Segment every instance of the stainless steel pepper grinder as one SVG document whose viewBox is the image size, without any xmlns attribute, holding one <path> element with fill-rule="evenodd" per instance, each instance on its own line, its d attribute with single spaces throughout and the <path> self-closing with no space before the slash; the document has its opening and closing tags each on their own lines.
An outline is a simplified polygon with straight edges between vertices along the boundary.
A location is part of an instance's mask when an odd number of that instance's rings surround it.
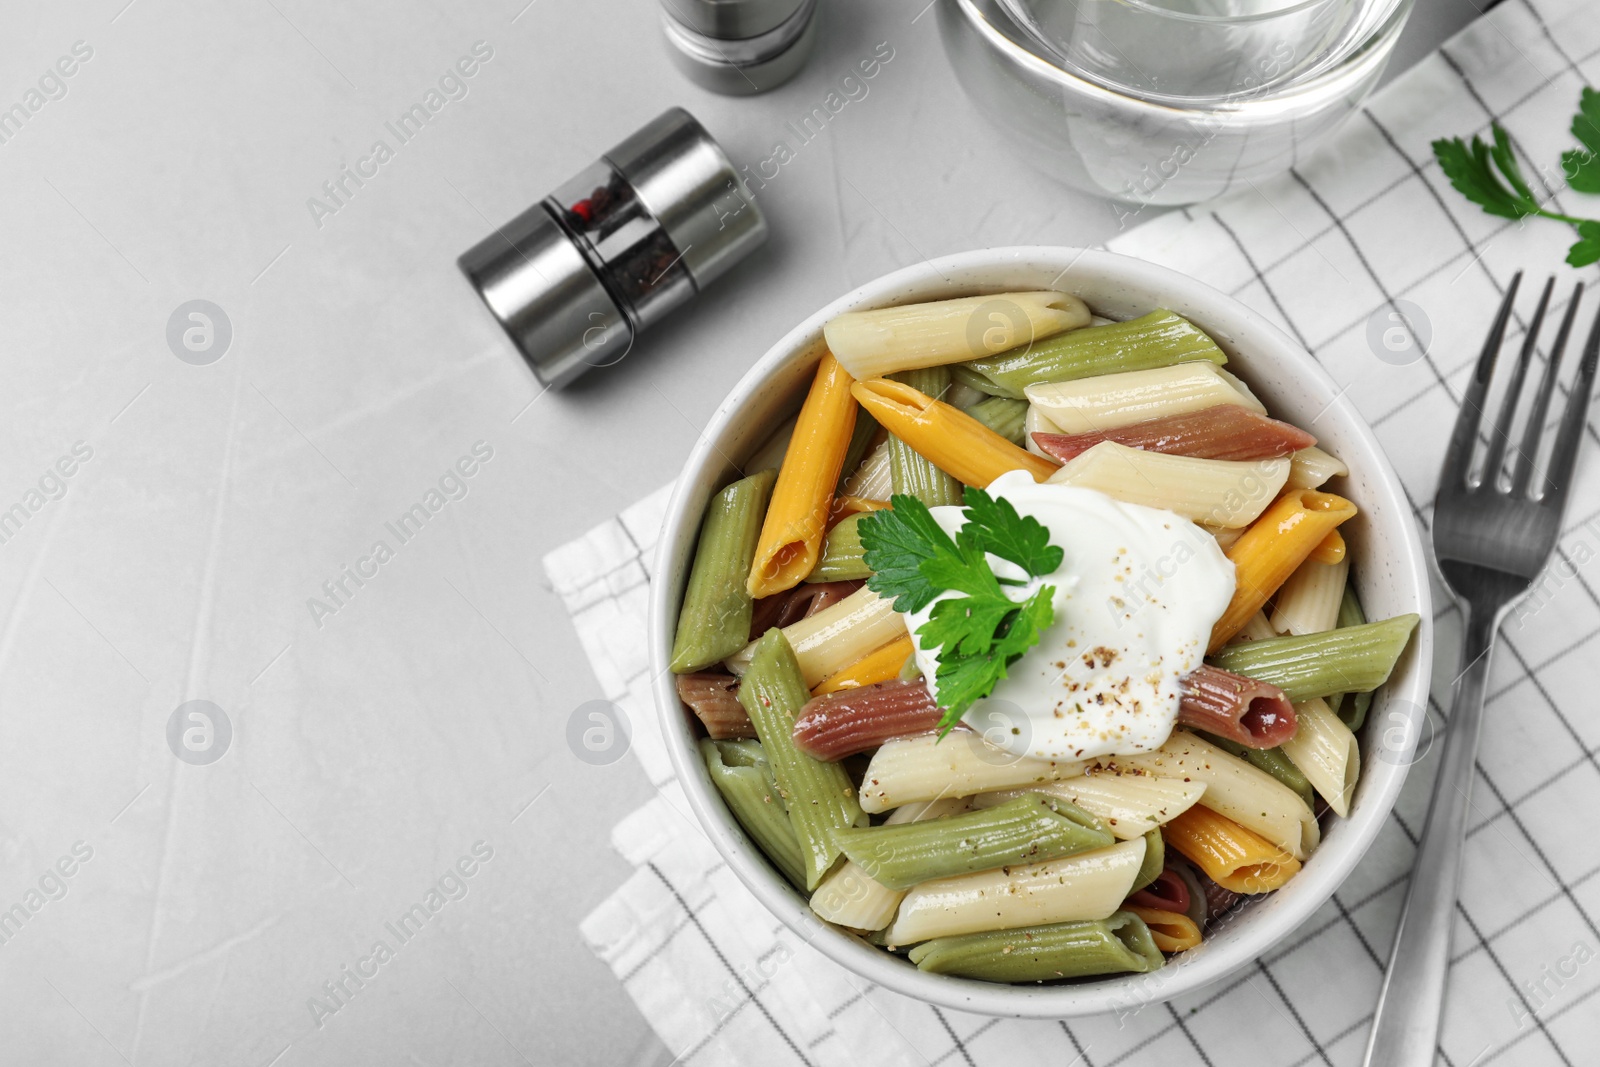
<svg viewBox="0 0 1600 1067">
<path fill-rule="evenodd" d="M 671 107 L 550 194 L 460 256 L 457 263 L 542 383 L 560 388 L 593 367 L 614 364 L 627 354 L 639 333 L 682 304 L 765 242 L 768 232 L 764 218 L 720 146 L 686 110 Z"/>
<path fill-rule="evenodd" d="M 727 95 L 750 95 L 770 90 L 794 76 L 802 68 L 815 43 L 818 0 L 660 0 L 663 26 L 673 60 L 683 73 L 704 88 Z"/>
</svg>

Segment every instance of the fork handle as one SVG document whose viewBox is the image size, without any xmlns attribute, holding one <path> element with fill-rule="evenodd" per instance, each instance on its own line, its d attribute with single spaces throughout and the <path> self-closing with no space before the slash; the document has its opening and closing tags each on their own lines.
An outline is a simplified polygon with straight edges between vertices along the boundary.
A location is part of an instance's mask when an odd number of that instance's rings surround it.
<svg viewBox="0 0 1600 1067">
<path fill-rule="evenodd" d="M 1468 617 L 1463 646 L 1464 669 L 1457 680 L 1439 769 L 1367 1047 L 1365 1067 L 1429 1067 L 1433 1066 L 1449 965 L 1450 946 L 1468 814 L 1481 726 L 1490 656 L 1499 620 L 1499 612 L 1472 612 Z"/>
</svg>

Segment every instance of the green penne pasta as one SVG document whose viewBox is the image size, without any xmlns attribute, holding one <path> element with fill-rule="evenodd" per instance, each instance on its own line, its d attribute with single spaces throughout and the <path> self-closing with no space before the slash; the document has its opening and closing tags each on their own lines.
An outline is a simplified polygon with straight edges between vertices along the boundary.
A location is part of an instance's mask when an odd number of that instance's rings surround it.
<svg viewBox="0 0 1600 1067">
<path fill-rule="evenodd" d="M 1371 692 L 1339 694 L 1329 698 L 1328 702 L 1340 719 L 1354 732 L 1359 731 L 1364 722 L 1372 700 Z M 1336 625 L 1340 628 L 1357 626 L 1366 623 L 1366 617 L 1352 586 L 1347 583 L 1339 610 Z"/>
<path fill-rule="evenodd" d="M 835 489 L 835 495 L 842 494 L 845 484 L 857 470 L 866 456 L 869 447 L 879 428 L 877 421 L 864 409 L 858 408 L 854 427 L 841 469 L 841 474 Z"/>
<path fill-rule="evenodd" d="M 804 868 L 805 889 L 813 890 L 841 852 L 833 840 L 834 831 L 868 824 L 854 786 L 842 764 L 819 761 L 799 751 L 791 737 L 795 718 L 811 696 L 791 646 L 781 630 L 773 627 L 754 644 L 752 657 L 740 683 L 738 697 L 751 719 L 798 837 Z"/>
<path fill-rule="evenodd" d="M 968 409 L 966 413 L 1012 443 L 1021 446 L 1024 442 L 1024 423 L 1028 408 L 1026 401 L 994 396 L 981 401 Z"/>
<path fill-rule="evenodd" d="M 758 847 L 792 884 L 804 886 L 805 870 L 798 838 L 777 789 L 770 765 L 757 742 L 748 740 L 716 741 L 701 738 L 700 749 L 712 781 L 737 820 Z"/>
<path fill-rule="evenodd" d="M 1347 582 L 1338 612 L 1336 624 L 1337 628 L 1345 628 L 1364 624 L 1367 620 L 1352 585 Z"/>
<path fill-rule="evenodd" d="M 1203 731 L 1195 732 L 1216 746 L 1266 772 L 1301 796 L 1308 808 L 1315 810 L 1312 787 L 1307 779 L 1280 748 L 1254 749 Z"/>
<path fill-rule="evenodd" d="M 1120 911 L 1103 920 L 1079 921 L 933 939 L 910 949 L 909 958 L 923 971 L 1001 982 L 1038 981 L 1118 973 L 1143 973 L 1157 970 L 1165 963 L 1144 922 L 1130 912 Z"/>
<path fill-rule="evenodd" d="M 966 363 L 958 363 L 949 366 L 953 382 L 990 396 L 1002 396 L 1008 398 L 1020 398 L 1020 392 L 1016 397 L 1012 397 L 1009 391 L 997 384 L 981 372 Z"/>
<path fill-rule="evenodd" d="M 893 493 L 912 495 L 928 506 L 959 505 L 963 502 L 964 487 L 960 481 L 918 453 L 898 437 L 891 434 L 888 440 Z M 900 381 L 936 400 L 943 398 L 951 383 L 951 374 L 948 367 L 940 366 L 900 372 L 891 376 L 892 380 Z"/>
<path fill-rule="evenodd" d="M 1033 793 L 988 809 L 923 822 L 839 830 L 834 839 L 844 853 L 872 878 L 889 889 L 907 889 L 922 882 L 1006 866 L 1041 862 L 1110 846 L 1115 839 L 1096 817 L 1062 799 Z"/>
<path fill-rule="evenodd" d="M 805 581 L 816 583 L 868 578 L 874 572 L 865 564 L 864 551 L 857 528 L 863 513 L 846 517 L 832 527 L 825 537 L 817 563 Z"/>
<path fill-rule="evenodd" d="M 912 495 L 930 507 L 945 505 L 955 506 L 962 504 L 964 489 L 961 482 L 929 461 L 896 436 L 890 435 L 888 445 L 893 492 Z"/>
<path fill-rule="evenodd" d="M 1338 710 L 1339 717 L 1353 733 L 1359 731 L 1365 722 L 1373 697 L 1372 691 L 1348 694 Z"/>
<path fill-rule="evenodd" d="M 1139 871 L 1129 891 L 1130 895 L 1143 889 L 1152 883 L 1161 873 L 1165 865 L 1165 854 L 1164 841 L 1159 826 L 1143 834 L 1146 844 L 1144 857 Z"/>
<path fill-rule="evenodd" d="M 1207 661 L 1214 665 L 1282 688 L 1293 703 L 1341 692 L 1369 692 L 1386 682 L 1420 617 L 1408 613 L 1386 620 L 1306 635 L 1263 639 L 1226 647 Z"/>
<path fill-rule="evenodd" d="M 766 510 L 777 473 L 766 469 L 729 485 L 709 501 L 678 621 L 670 669 L 677 674 L 692 673 L 721 660 L 744 647 L 748 640 L 753 606 L 746 584 Z"/>
<path fill-rule="evenodd" d="M 1045 382 L 1058 382 L 1116 372 L 1149 369 L 1197 359 L 1225 365 L 1227 357 L 1205 332 L 1172 311 L 1161 309 L 1132 320 L 1068 331 L 1018 350 L 970 361 L 965 365 L 993 383 L 988 391 L 1014 398 L 1022 398 L 1025 386 Z"/>
</svg>

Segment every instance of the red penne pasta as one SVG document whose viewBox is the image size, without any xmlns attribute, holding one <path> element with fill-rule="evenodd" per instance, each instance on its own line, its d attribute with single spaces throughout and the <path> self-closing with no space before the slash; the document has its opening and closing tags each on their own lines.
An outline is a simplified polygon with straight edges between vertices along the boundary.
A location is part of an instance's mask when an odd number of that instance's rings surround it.
<svg viewBox="0 0 1600 1067">
<path fill-rule="evenodd" d="M 1293 705 L 1280 687 L 1204 664 L 1183 679 L 1179 716 L 1179 724 L 1210 733 L 1249 748 L 1263 749 L 1276 747 L 1295 735 L 1297 721 Z"/>
<path fill-rule="evenodd" d="M 1299 428 L 1233 404 L 1222 404 L 1192 412 L 1174 415 L 1113 429 L 1072 435 L 1035 432 L 1032 437 L 1041 450 L 1065 463 L 1090 448 L 1106 440 L 1147 451 L 1202 458 L 1238 461 L 1282 457 L 1315 444 L 1315 438 Z"/>
<path fill-rule="evenodd" d="M 1212 923 L 1233 907 L 1240 895 L 1224 888 L 1200 871 L 1196 869 L 1195 873 L 1202 886 L 1206 902 L 1206 923 Z"/>
<path fill-rule="evenodd" d="M 1181 913 L 1188 913 L 1191 901 L 1191 897 L 1187 883 L 1170 867 L 1164 869 L 1149 885 L 1128 897 L 1126 902 L 1135 906 Z"/>
<path fill-rule="evenodd" d="M 773 627 L 782 628 L 833 605 L 860 589 L 864 582 L 857 580 L 845 580 L 835 582 L 804 584 L 774 595 L 756 600 L 753 607 L 750 639 L 754 641 Z"/>
<path fill-rule="evenodd" d="M 679 697 L 699 719 L 712 739 L 755 738 L 756 734 L 752 722 L 735 694 L 739 679 L 730 674 L 722 672 L 701 672 L 677 676 L 676 683 Z"/>
<path fill-rule="evenodd" d="M 857 688 L 842 690 L 814 698 L 802 708 L 793 728 L 793 737 L 797 748 L 818 760 L 833 761 L 875 748 L 892 738 L 930 732 L 938 727 L 942 713 L 923 682 L 895 680 Z"/>
</svg>

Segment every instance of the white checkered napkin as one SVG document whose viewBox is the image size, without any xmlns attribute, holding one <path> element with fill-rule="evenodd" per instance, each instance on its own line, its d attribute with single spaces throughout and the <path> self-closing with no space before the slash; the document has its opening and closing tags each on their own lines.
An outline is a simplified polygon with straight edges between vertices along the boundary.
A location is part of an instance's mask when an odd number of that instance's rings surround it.
<svg viewBox="0 0 1600 1067">
<path fill-rule="evenodd" d="M 668 1048 L 687 1063 L 1012 1064 L 1039 1060 L 1095 1066 L 1247 1063 L 1264 1066 L 1358 1064 L 1438 757 L 1424 757 L 1370 853 L 1319 915 L 1242 975 L 1198 995 L 1124 1014 L 1060 1023 L 1005 1021 L 941 1011 L 860 982 L 782 928 L 734 878 L 692 821 L 665 755 L 652 703 L 645 633 L 647 572 L 669 493 L 665 488 L 545 559 L 605 695 L 628 714 L 639 763 L 662 794 L 617 826 L 612 840 L 636 873 L 582 924 L 582 934 L 619 977 Z M 1484 215 L 1447 187 L 1428 149 L 1433 138 L 1482 132 L 1494 116 L 1514 135 L 1530 175 L 1571 143 L 1566 126 L 1584 82 L 1600 83 L 1600 19 L 1579 0 L 1508 0 L 1373 99 L 1331 144 L 1289 174 L 1220 203 L 1164 216 L 1113 241 L 1110 247 L 1204 277 L 1275 320 L 1319 358 L 1377 431 L 1426 527 L 1448 428 L 1488 320 L 1513 270 L 1528 267 L 1532 280 L 1561 262 L 1571 230 L 1542 220 L 1519 226 Z M 1440 1052 L 1444 1064 L 1592 1064 L 1600 1010 L 1600 835 L 1573 832 L 1574 819 L 1600 810 L 1600 720 L 1592 701 L 1600 635 L 1600 436 L 1592 428 L 1559 557 L 1532 600 L 1507 623 L 1494 667 L 1455 937 L 1455 959 Z M 1434 333 L 1427 357 L 1400 367 L 1376 359 L 1366 331 L 1394 298 L 1419 305 Z M 1460 616 L 1440 589 L 1435 693 L 1444 696 L 1454 675 Z M 1588 217 L 1600 204 L 1558 190 L 1557 206 Z"/>
</svg>

